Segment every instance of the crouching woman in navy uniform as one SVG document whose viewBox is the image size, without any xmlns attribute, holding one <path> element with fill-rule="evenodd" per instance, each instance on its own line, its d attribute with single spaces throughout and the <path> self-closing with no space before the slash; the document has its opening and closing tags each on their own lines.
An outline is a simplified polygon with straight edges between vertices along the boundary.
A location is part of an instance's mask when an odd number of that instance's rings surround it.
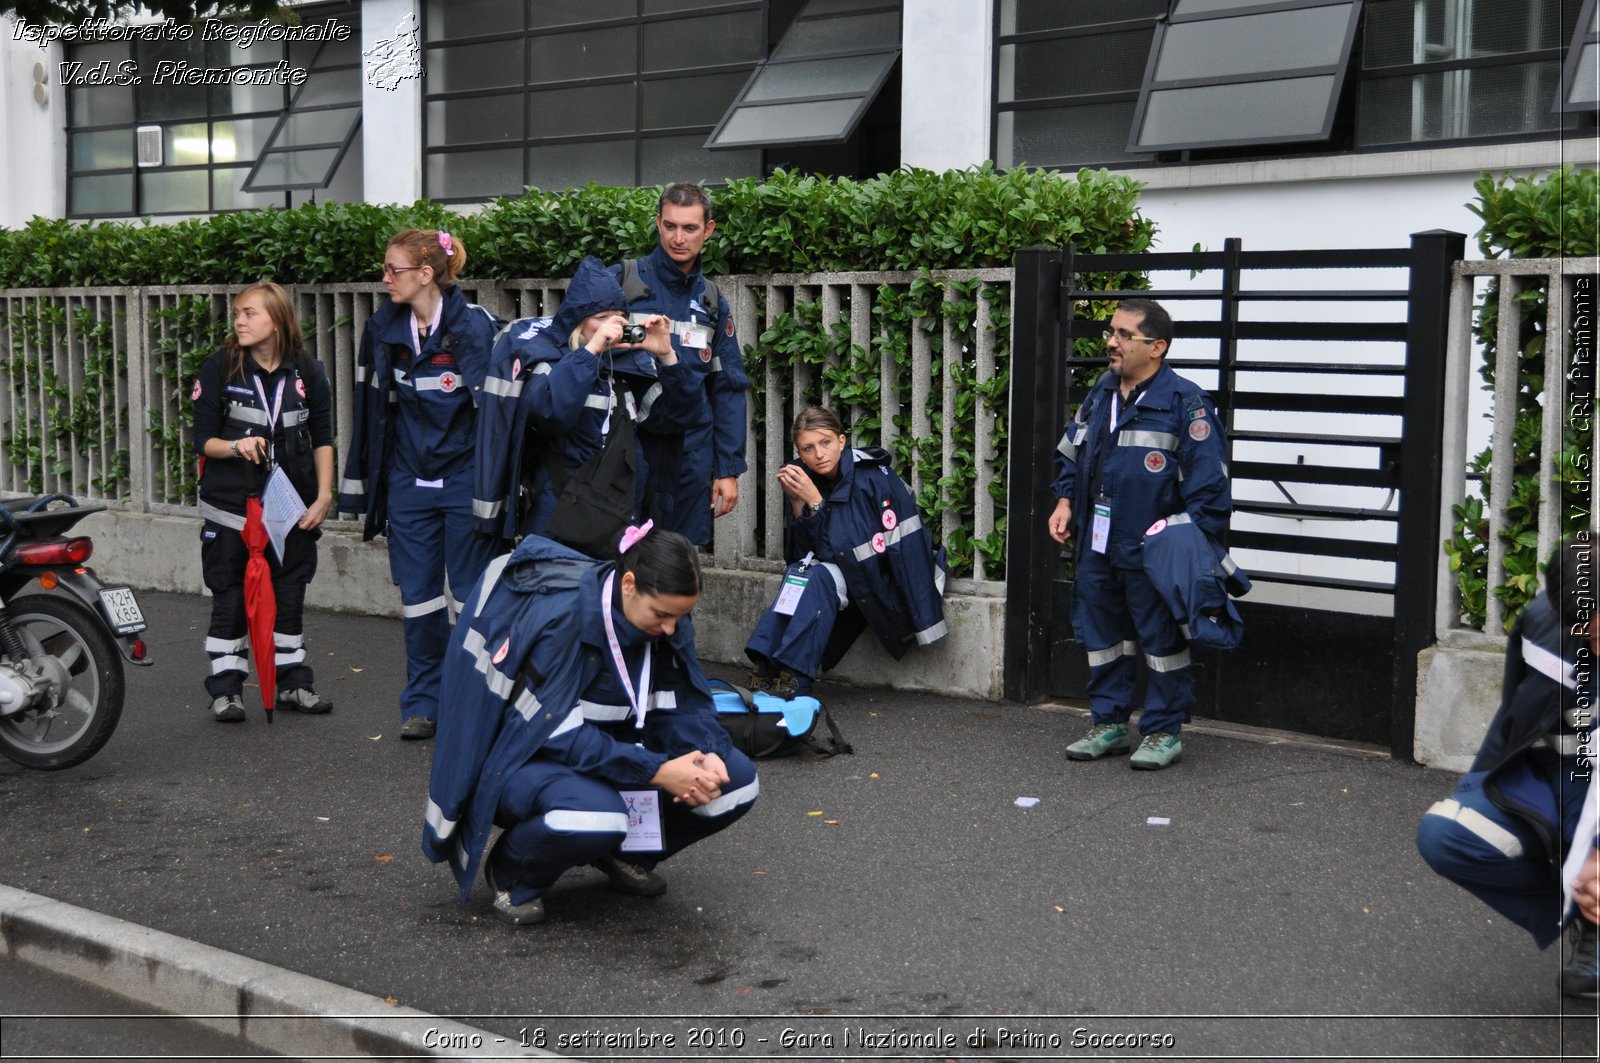
<svg viewBox="0 0 1600 1063">
<path fill-rule="evenodd" d="M 944 578 L 942 555 L 936 553 L 907 487 L 890 466 L 890 455 L 881 448 L 850 448 L 841 420 L 830 410 L 812 406 L 799 413 L 790 432 L 801 461 L 784 465 L 776 476 L 785 497 L 785 560 L 789 562 L 778 595 L 761 618 L 745 649 L 755 666 L 750 685 L 786 698 L 808 693 L 817 674 L 836 665 L 865 627 L 870 627 L 890 656 L 900 660 L 911 645 L 928 645 L 948 633 L 941 606 Z"/>
<path fill-rule="evenodd" d="M 205 646 L 212 662 L 206 684 L 214 720 L 233 723 L 246 718 L 241 696 L 247 669 L 248 644 L 243 575 L 250 556 L 242 538 L 247 493 L 264 488 L 270 460 L 282 467 L 308 508 L 286 539 L 281 560 L 270 547 L 266 552 L 277 607 L 274 629 L 278 706 L 315 715 L 328 712 L 333 704 L 313 691 L 313 671 L 306 663 L 302 616 L 306 588 L 317 570 L 316 543 L 332 502 L 334 459 L 330 388 L 321 362 L 304 350 L 301 331 L 286 292 L 276 283 L 262 282 L 245 287 L 234 301 L 234 336 L 202 365 L 192 393 L 195 448 L 202 458 L 199 484 L 203 580 L 212 594 L 212 617 Z M 257 661 L 258 671 L 270 663 Z"/>
<path fill-rule="evenodd" d="M 594 864 L 621 893 L 654 897 L 667 889 L 653 867 L 688 846 L 725 828 L 747 812 L 760 792 L 754 766 L 731 743 L 716 718 L 709 687 L 696 657 L 690 611 L 700 598 L 701 578 L 696 549 L 684 537 L 646 526 L 624 532 L 617 561 L 598 563 L 543 536 L 526 536 L 513 553 L 493 560 L 468 599 L 445 661 L 445 683 L 455 696 L 440 713 L 423 839 L 424 854 L 433 862 L 449 862 L 466 900 L 482 863 L 498 919 L 521 926 L 545 920 L 544 893 L 570 868 Z M 488 836 L 495 825 L 504 830 L 486 857 Z"/>
</svg>

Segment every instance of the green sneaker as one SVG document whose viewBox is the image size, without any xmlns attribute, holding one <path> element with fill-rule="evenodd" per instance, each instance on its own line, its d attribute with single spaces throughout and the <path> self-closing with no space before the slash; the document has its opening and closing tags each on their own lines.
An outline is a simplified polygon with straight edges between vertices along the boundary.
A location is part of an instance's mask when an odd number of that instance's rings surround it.
<svg viewBox="0 0 1600 1063">
<path fill-rule="evenodd" d="M 1092 726 L 1085 736 L 1068 747 L 1065 754 L 1068 759 L 1083 761 L 1093 760 L 1112 753 L 1128 753 L 1131 747 L 1131 737 L 1127 724 L 1103 723 Z"/>
<path fill-rule="evenodd" d="M 1154 732 L 1144 737 L 1139 747 L 1130 758 L 1130 767 L 1136 770 L 1161 770 L 1181 758 L 1182 746 L 1178 735 L 1166 732 Z"/>
</svg>

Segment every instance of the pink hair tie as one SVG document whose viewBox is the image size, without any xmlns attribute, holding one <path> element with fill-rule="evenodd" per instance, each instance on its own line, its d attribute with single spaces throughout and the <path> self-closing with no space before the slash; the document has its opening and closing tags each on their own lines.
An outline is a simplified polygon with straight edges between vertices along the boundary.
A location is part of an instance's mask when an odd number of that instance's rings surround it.
<svg viewBox="0 0 1600 1063">
<path fill-rule="evenodd" d="M 624 553 L 643 539 L 649 533 L 653 526 L 653 520 L 648 520 L 641 525 L 627 527 L 623 533 L 618 548 L 618 555 Z"/>
<path fill-rule="evenodd" d="M 438 241 L 440 245 L 447 257 L 453 257 L 454 251 L 452 237 L 448 232 L 440 231 L 438 234 Z"/>
</svg>

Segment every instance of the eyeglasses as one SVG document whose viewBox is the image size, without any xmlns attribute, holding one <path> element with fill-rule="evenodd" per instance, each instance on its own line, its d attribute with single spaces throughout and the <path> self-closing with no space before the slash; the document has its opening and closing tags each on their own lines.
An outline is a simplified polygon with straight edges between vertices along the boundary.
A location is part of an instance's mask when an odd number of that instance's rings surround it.
<svg viewBox="0 0 1600 1063">
<path fill-rule="evenodd" d="M 421 269 L 423 266 L 411 267 L 396 267 L 386 263 L 382 265 L 380 272 L 382 276 L 386 278 L 393 276 L 397 276 L 402 273 Z"/>
<path fill-rule="evenodd" d="M 1104 340 L 1108 342 L 1114 337 L 1122 342 L 1143 342 L 1148 343 L 1159 342 L 1156 338 L 1134 334 L 1124 329 L 1106 329 L 1102 334 Z"/>
</svg>

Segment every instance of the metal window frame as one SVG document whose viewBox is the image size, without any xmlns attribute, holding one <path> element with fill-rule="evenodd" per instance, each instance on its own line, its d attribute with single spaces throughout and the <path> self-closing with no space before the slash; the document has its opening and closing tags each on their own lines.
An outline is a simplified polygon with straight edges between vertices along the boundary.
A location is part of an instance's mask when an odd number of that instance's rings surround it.
<svg viewBox="0 0 1600 1063">
<path fill-rule="evenodd" d="M 1600 109 L 1600 99 L 1583 103 L 1572 103 L 1571 98 L 1574 90 L 1582 52 L 1588 47 L 1600 48 L 1600 32 L 1593 31 L 1597 12 L 1597 0 L 1583 0 L 1573 36 L 1564 58 L 1561 87 L 1552 109 L 1556 114 Z"/>
<path fill-rule="evenodd" d="M 1220 9 L 1189 15 L 1172 15 L 1157 24 L 1126 149 L 1131 155 L 1174 151 L 1326 141 L 1331 135 L 1338 106 L 1349 71 L 1355 38 L 1362 19 L 1364 0 L 1285 0 L 1279 3 Z M 1284 12 L 1347 5 L 1349 9 L 1337 63 L 1312 68 L 1300 67 L 1213 77 L 1158 81 L 1155 75 L 1171 26 L 1253 17 Z M 1152 94 L 1165 91 L 1236 84 L 1252 84 L 1329 76 L 1333 79 L 1319 130 L 1309 134 L 1193 139 L 1146 143 L 1140 141 Z"/>
<path fill-rule="evenodd" d="M 503 30 L 481 35 L 431 38 L 424 17 L 420 30 L 424 55 L 455 47 L 515 40 L 523 41 L 521 81 L 519 85 L 445 92 L 423 92 L 422 121 L 424 195 L 441 204 L 480 203 L 493 196 L 441 194 L 427 179 L 427 161 L 431 156 L 514 149 L 522 155 L 521 188 L 527 188 L 534 175 L 528 171 L 529 149 L 605 141 L 630 141 L 633 146 L 633 186 L 639 187 L 644 169 L 644 142 L 657 138 L 691 136 L 711 128 L 706 122 L 678 127 L 645 129 L 643 116 L 645 84 L 758 69 L 762 60 L 713 64 L 657 71 L 636 70 L 631 73 L 528 84 L 528 73 L 533 39 L 583 31 L 632 27 L 637 36 L 636 55 L 642 55 L 648 44 L 648 31 L 653 24 L 755 11 L 759 22 L 758 40 L 764 44 L 768 36 L 769 4 L 764 0 L 707 0 L 707 6 L 606 18 L 551 26 L 529 27 L 524 6 L 521 30 Z M 593 135 L 534 136 L 531 131 L 532 98 L 541 91 L 625 83 L 633 86 L 633 110 L 630 129 Z M 523 113 L 522 125 L 506 139 L 445 144 L 431 144 L 430 104 L 501 96 L 521 96 Z"/>
<path fill-rule="evenodd" d="M 895 48 L 871 47 L 839 49 L 783 59 L 768 58 L 757 65 L 704 143 L 708 150 L 737 150 L 760 149 L 774 145 L 786 146 L 847 143 L 893 73 L 902 54 L 905 19 L 904 4 L 896 0 L 858 9 L 807 17 L 806 8 L 801 9 L 786 34 L 799 24 L 843 20 L 893 11 L 900 22 Z M 890 56 L 866 92 L 820 93 L 752 101 L 748 97 L 762 73 L 768 68 L 859 56 Z M 780 131 L 764 134 L 760 138 L 735 141 L 718 141 L 738 112 L 790 105 L 849 100 L 859 101 L 838 133 L 815 136 L 785 136 Z M 783 47 L 781 39 L 773 50 Z"/>
</svg>

